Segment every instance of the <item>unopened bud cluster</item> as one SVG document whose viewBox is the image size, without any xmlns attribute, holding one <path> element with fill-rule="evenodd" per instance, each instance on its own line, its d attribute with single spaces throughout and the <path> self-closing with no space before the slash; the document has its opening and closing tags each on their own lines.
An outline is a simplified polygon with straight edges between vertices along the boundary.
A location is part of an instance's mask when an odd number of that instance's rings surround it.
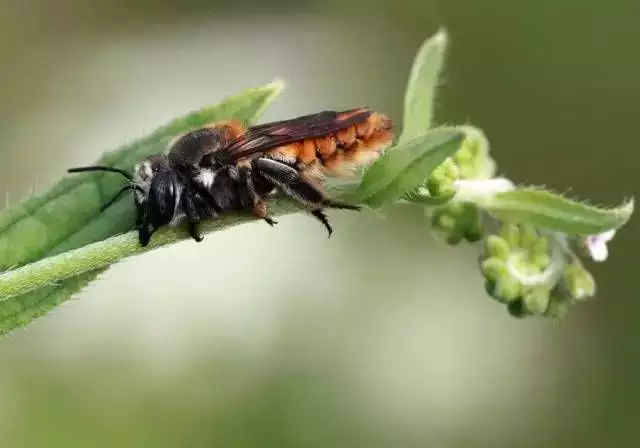
<svg viewBox="0 0 640 448">
<path fill-rule="evenodd" d="M 486 288 L 489 295 L 498 301 L 505 304 L 510 314 L 516 317 L 541 316 L 557 319 L 562 318 L 568 310 L 570 305 L 576 301 L 593 296 L 595 292 L 595 284 L 591 275 L 582 265 L 577 258 L 570 260 L 570 255 L 563 252 L 556 241 L 550 236 L 543 235 L 532 226 L 527 224 L 508 224 L 503 224 L 498 234 L 488 236 L 485 240 L 485 250 L 480 262 L 482 272 L 485 278 Z"/>
<path fill-rule="evenodd" d="M 487 179 L 492 177 L 495 171 L 495 163 L 489 155 L 488 141 L 484 135 L 477 129 L 470 127 L 462 127 L 467 136 L 459 150 L 451 157 L 447 159 L 437 168 L 428 177 L 425 185 L 431 197 L 438 199 L 451 197 L 456 193 L 455 182 L 459 180 L 468 179 Z"/>
<path fill-rule="evenodd" d="M 488 142 L 484 135 L 476 128 L 464 128 L 467 133 L 467 137 L 459 150 L 433 171 L 427 180 L 425 186 L 431 198 L 445 200 L 454 197 L 457 192 L 457 183 L 462 180 L 475 179 L 481 180 L 491 178 L 495 170 L 495 164 L 489 155 Z M 483 238 L 482 221 L 482 214 L 477 205 L 472 202 L 466 202 L 450 201 L 443 205 L 435 207 L 429 211 L 430 218 L 432 227 L 439 233 L 448 244 L 456 245 L 464 240 L 468 242 L 475 242 Z"/>
<path fill-rule="evenodd" d="M 431 215 L 430 218 L 432 227 L 441 234 L 446 242 L 451 245 L 457 245 L 463 240 L 470 242 L 476 242 L 482 239 L 484 235 L 480 210 L 475 204 L 453 202 L 446 205 L 438 207 L 430 211 Z"/>
</svg>

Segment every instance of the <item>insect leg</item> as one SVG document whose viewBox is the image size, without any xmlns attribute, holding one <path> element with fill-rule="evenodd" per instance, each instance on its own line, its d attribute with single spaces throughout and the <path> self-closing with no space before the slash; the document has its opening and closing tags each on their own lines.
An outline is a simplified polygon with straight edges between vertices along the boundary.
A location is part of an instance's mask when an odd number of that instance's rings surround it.
<svg viewBox="0 0 640 448">
<path fill-rule="evenodd" d="M 283 162 L 267 158 L 257 158 L 252 161 L 253 168 L 263 177 L 278 187 L 286 194 L 292 198 L 311 206 L 343 209 L 358 210 L 362 207 L 327 198 L 324 192 L 310 180 L 306 178 L 295 168 Z"/>
<path fill-rule="evenodd" d="M 209 169 L 204 169 L 194 165 L 192 165 L 186 168 L 187 173 L 184 182 L 189 190 L 189 194 L 196 209 L 198 216 L 202 219 L 206 219 L 217 218 L 223 211 L 221 204 L 217 203 L 216 196 L 212 191 L 213 182 L 217 173 Z M 203 176 L 203 173 L 208 173 L 208 176 Z M 204 182 L 203 178 L 209 180 Z"/>
<path fill-rule="evenodd" d="M 323 224 L 331 236 L 332 230 L 326 215 L 321 209 L 325 207 L 341 209 L 360 210 L 360 207 L 327 198 L 324 192 L 310 181 L 302 176 L 298 170 L 282 162 L 266 158 L 257 158 L 252 161 L 253 168 L 264 177 L 282 190 L 286 195 L 314 208 L 310 213 Z"/>
<path fill-rule="evenodd" d="M 189 233 L 193 240 L 200 243 L 204 238 L 204 237 L 199 228 L 199 223 L 200 219 L 193 197 L 193 191 L 190 187 L 185 187 L 182 193 L 182 201 L 185 214 L 187 218 L 188 228 Z"/>
<path fill-rule="evenodd" d="M 333 229 L 325 212 L 321 209 L 316 209 L 311 211 L 311 214 L 324 225 L 328 232 L 329 237 L 333 234 Z"/>
<path fill-rule="evenodd" d="M 270 216 L 267 204 L 260 196 L 257 192 L 252 177 L 250 169 L 247 167 L 240 167 L 239 172 L 240 198 L 243 207 L 250 208 L 254 216 L 263 220 L 271 226 L 277 225 L 277 221 Z"/>
<path fill-rule="evenodd" d="M 253 205 L 252 210 L 253 215 L 264 220 L 271 226 L 273 226 L 278 223 L 278 222 L 269 215 L 268 207 L 265 201 L 260 200 Z"/>
</svg>

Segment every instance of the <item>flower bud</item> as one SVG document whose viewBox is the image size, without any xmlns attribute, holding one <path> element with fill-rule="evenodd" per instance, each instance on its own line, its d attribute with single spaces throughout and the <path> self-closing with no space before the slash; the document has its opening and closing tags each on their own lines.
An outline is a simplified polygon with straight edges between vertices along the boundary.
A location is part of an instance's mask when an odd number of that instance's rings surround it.
<svg viewBox="0 0 640 448">
<path fill-rule="evenodd" d="M 504 276 L 496 282 L 495 294 L 501 299 L 506 302 L 511 302 L 519 298 L 522 291 L 522 285 L 514 277 Z"/>
<path fill-rule="evenodd" d="M 596 291 L 596 285 L 593 277 L 584 267 L 579 260 L 575 260 L 565 267 L 563 274 L 564 287 L 571 299 L 580 300 L 594 296 Z"/>
<path fill-rule="evenodd" d="M 445 171 L 439 167 L 430 175 L 425 184 L 430 196 L 436 198 L 450 197 L 455 193 L 454 184 L 455 178 L 449 177 Z"/>
<path fill-rule="evenodd" d="M 507 305 L 507 309 L 509 313 L 512 317 L 519 318 L 519 319 L 527 317 L 530 315 L 527 310 L 522 299 L 518 299 L 508 303 Z"/>
<path fill-rule="evenodd" d="M 491 281 L 495 283 L 504 277 L 508 276 L 508 270 L 505 261 L 496 257 L 492 257 L 485 260 L 481 263 L 481 270 L 486 279 Z"/>
<path fill-rule="evenodd" d="M 556 320 L 560 320 L 564 318 L 568 311 L 571 304 L 568 299 L 558 295 L 552 294 L 550 297 L 549 303 L 546 311 L 544 315 L 549 318 Z"/>
<path fill-rule="evenodd" d="M 531 315 L 544 315 L 547 311 L 550 300 L 550 292 L 548 287 L 542 286 L 532 288 L 523 295 L 523 305 Z"/>
<path fill-rule="evenodd" d="M 506 261 L 510 254 L 510 246 L 508 242 L 504 239 L 496 235 L 489 235 L 485 241 L 485 249 L 489 256 L 497 258 L 501 260 Z"/>
</svg>

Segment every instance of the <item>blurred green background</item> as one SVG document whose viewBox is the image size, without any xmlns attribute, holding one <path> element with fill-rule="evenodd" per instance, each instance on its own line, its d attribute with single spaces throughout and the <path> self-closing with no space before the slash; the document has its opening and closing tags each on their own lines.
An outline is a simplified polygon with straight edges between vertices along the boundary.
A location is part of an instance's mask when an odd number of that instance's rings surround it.
<svg viewBox="0 0 640 448">
<path fill-rule="evenodd" d="M 74 300 L 0 341 L 0 447 L 472 447 L 639 446 L 640 357 L 635 254 L 640 237 L 640 221 L 633 219 L 614 241 L 609 262 L 590 267 L 598 281 L 598 298 L 573 309 L 561 326 L 541 320 L 515 320 L 484 294 L 473 246 L 450 248 L 432 238 L 420 209 L 397 207 L 383 219 L 371 214 L 331 213 L 337 230 L 331 241 L 308 216 L 283 217 L 275 230 L 258 222 L 210 236 L 200 245 L 187 242 L 119 263 Z M 437 105 L 438 123 L 472 123 L 486 130 L 500 169 L 510 177 L 614 205 L 638 191 L 637 107 L 640 103 L 639 4 L 636 0 L 440 1 L 331 0 L 250 2 L 186 1 L 4 0 L 0 12 L 0 136 L 0 186 L 10 204 L 47 187 L 70 166 L 93 162 L 103 151 L 142 135 L 178 115 L 245 88 L 283 78 L 289 87 L 262 120 L 280 119 L 320 110 L 372 105 L 400 121 L 404 88 L 412 59 L 421 42 L 443 25 L 450 31 L 451 47 Z"/>
</svg>

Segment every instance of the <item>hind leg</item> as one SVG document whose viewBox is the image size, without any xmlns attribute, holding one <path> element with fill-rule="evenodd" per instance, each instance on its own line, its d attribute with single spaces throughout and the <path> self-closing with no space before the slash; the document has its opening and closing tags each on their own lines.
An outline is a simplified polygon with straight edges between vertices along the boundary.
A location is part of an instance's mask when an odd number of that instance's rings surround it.
<svg viewBox="0 0 640 448">
<path fill-rule="evenodd" d="M 333 234 L 333 229 L 325 212 L 321 209 L 316 209 L 311 211 L 311 215 L 315 217 L 318 221 L 320 221 L 326 229 L 329 237 Z"/>
<path fill-rule="evenodd" d="M 333 229 L 330 223 L 327 215 L 322 208 L 316 208 L 309 213 L 313 216 L 324 225 L 328 232 L 328 236 L 331 237 Z M 358 206 L 344 203 L 337 201 L 326 200 L 321 203 L 326 208 L 331 208 L 347 210 L 360 211 L 362 207 Z"/>
<path fill-rule="evenodd" d="M 360 207 L 327 198 L 324 192 L 310 180 L 304 177 L 298 170 L 287 164 L 276 160 L 265 158 L 257 158 L 252 161 L 252 166 L 256 172 L 279 188 L 288 196 L 313 208 L 311 214 L 323 224 L 331 237 L 333 230 L 328 220 L 327 216 L 322 209 L 325 208 L 333 208 L 360 211 Z"/>
</svg>

